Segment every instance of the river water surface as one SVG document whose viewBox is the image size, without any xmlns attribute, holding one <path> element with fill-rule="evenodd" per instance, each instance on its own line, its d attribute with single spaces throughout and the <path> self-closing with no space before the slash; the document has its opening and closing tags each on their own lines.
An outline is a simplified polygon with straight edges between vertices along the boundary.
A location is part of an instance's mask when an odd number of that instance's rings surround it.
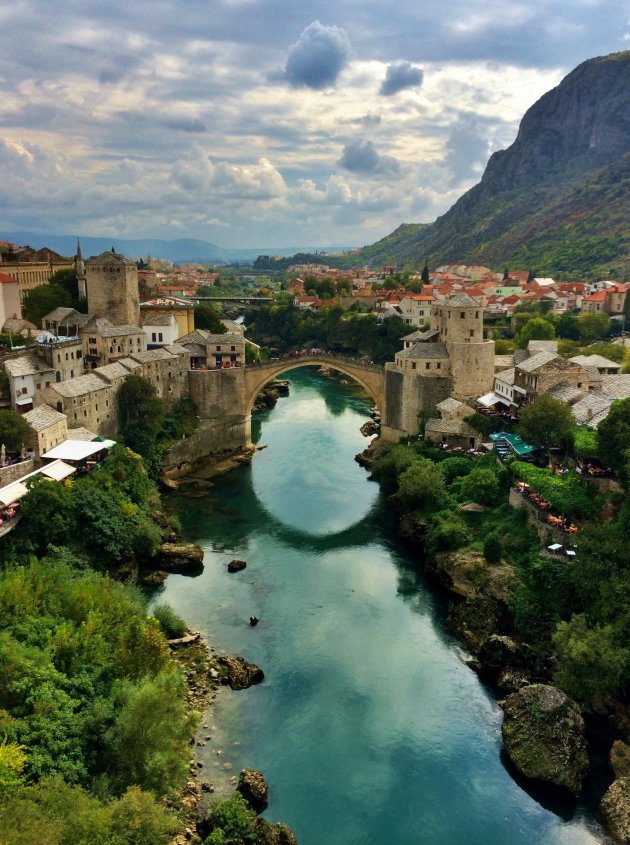
<svg viewBox="0 0 630 845">
<path fill-rule="evenodd" d="M 349 389 L 306 368 L 288 373 L 291 393 L 272 410 L 257 416 L 254 438 L 268 447 L 256 455 L 252 465 L 222 477 L 204 498 L 177 497 L 174 501 L 187 537 L 205 548 L 205 570 L 197 579 L 171 575 L 160 596 L 223 652 L 242 655 L 263 668 L 267 677 L 261 686 L 220 697 L 207 723 L 212 739 L 202 751 L 208 778 L 238 773 L 243 767 L 261 768 L 271 789 L 267 819 L 288 823 L 302 845 L 579 845 L 604 841 L 600 829 L 585 808 L 568 806 L 545 809 L 514 781 L 500 762 L 500 712 L 491 696 L 463 661 L 464 652 L 444 627 L 445 603 L 433 584 L 425 580 L 412 553 L 396 540 L 391 512 L 377 487 L 353 458 L 367 443 L 358 430 L 371 403 Z M 245 572 L 227 575 L 226 562 L 235 557 L 247 560 Z M 256 629 L 247 625 L 250 614 L 262 620 Z"/>
</svg>

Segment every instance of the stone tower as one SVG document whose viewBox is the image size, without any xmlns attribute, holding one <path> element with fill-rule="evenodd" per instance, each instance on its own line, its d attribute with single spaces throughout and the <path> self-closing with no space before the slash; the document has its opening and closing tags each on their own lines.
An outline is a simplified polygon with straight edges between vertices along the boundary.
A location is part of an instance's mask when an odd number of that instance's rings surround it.
<svg viewBox="0 0 630 845">
<path fill-rule="evenodd" d="M 85 265 L 82 255 L 79 238 L 77 241 L 77 250 L 74 263 L 77 275 L 78 291 L 79 298 L 87 299 L 87 287 Z"/>
<path fill-rule="evenodd" d="M 104 253 L 85 262 L 88 306 L 88 311 L 92 316 L 107 318 L 115 325 L 139 325 L 140 316 L 139 303 L 138 277 L 136 263 L 113 251 Z"/>
<path fill-rule="evenodd" d="M 484 340 L 483 323 L 483 307 L 465 293 L 455 293 L 432 306 L 431 328 L 439 332 L 439 340 L 444 343 L 449 353 L 452 384 L 451 395 L 458 400 L 475 399 L 492 389 L 494 378 L 494 340 Z"/>
</svg>

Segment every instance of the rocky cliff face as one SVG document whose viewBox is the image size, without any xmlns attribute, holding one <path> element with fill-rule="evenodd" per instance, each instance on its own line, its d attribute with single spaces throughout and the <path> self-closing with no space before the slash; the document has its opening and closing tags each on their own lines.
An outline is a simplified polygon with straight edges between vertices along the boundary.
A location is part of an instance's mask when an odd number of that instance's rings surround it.
<svg viewBox="0 0 630 845">
<path fill-rule="evenodd" d="M 427 254 L 432 267 L 444 262 L 471 261 L 501 265 L 508 262 L 523 268 L 533 265 L 538 270 L 598 275 L 599 270 L 617 270 L 617 276 L 630 269 L 630 241 L 625 224 L 630 210 L 630 51 L 585 61 L 526 112 L 513 145 L 492 155 L 480 183 L 464 194 L 447 213 L 428 226 L 408 230 L 396 242 L 396 255 L 391 255 L 391 235 L 383 241 L 389 257 L 403 261 Z M 582 255 L 577 242 L 584 238 L 597 240 Z M 559 247 L 574 239 L 573 256 Z M 375 264 L 381 258 L 375 246 L 368 248 Z"/>
</svg>

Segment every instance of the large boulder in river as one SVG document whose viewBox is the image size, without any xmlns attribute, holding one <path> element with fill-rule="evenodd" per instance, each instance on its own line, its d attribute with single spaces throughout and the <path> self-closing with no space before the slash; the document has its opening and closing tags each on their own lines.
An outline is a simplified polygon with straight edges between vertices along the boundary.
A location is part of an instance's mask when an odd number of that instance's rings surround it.
<svg viewBox="0 0 630 845">
<path fill-rule="evenodd" d="M 259 817 L 255 822 L 257 841 L 257 845 L 298 845 L 297 839 L 292 830 L 282 823 L 270 824 L 265 820 Z"/>
<path fill-rule="evenodd" d="M 230 687 L 234 690 L 239 690 L 246 689 L 265 680 L 263 670 L 254 664 L 248 662 L 243 658 L 239 656 L 232 656 L 226 655 L 217 658 L 217 663 L 226 670 L 225 678 Z"/>
<path fill-rule="evenodd" d="M 551 685 L 535 684 L 520 689 L 498 703 L 504 712 L 502 731 L 505 751 L 518 771 L 528 778 L 565 789 L 576 796 L 580 794 L 584 777 L 588 768 L 588 761 L 583 721 L 578 705 L 563 692 Z"/>
<path fill-rule="evenodd" d="M 249 805 L 257 814 L 263 811 L 267 806 L 268 800 L 268 786 L 264 779 L 263 775 L 260 771 L 252 769 L 243 769 L 240 774 L 237 789 Z"/>
<path fill-rule="evenodd" d="M 182 542 L 168 542 L 161 545 L 151 563 L 155 565 L 160 569 L 169 572 L 180 573 L 197 572 L 203 569 L 203 558 L 204 554 L 202 548 L 194 543 Z"/>
<path fill-rule="evenodd" d="M 608 830 L 615 840 L 623 845 L 630 845 L 630 777 L 622 777 L 615 780 L 608 789 L 600 805 L 600 812 Z"/>
</svg>

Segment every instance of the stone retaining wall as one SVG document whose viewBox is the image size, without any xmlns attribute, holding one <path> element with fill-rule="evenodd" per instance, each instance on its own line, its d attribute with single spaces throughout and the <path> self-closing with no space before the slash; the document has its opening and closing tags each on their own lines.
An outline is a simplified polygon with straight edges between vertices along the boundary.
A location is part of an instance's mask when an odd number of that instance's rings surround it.
<svg viewBox="0 0 630 845">
<path fill-rule="evenodd" d="M 170 476 L 176 475 L 178 471 L 185 472 L 194 464 L 212 455 L 241 448 L 246 443 L 245 422 L 241 417 L 230 417 L 226 418 L 202 420 L 198 430 L 192 435 L 172 445 L 164 455 L 164 472 Z"/>
<path fill-rule="evenodd" d="M 9 466 L 0 468 L 0 487 L 3 487 L 16 481 L 34 470 L 34 460 L 30 458 L 20 462 Z"/>
</svg>

